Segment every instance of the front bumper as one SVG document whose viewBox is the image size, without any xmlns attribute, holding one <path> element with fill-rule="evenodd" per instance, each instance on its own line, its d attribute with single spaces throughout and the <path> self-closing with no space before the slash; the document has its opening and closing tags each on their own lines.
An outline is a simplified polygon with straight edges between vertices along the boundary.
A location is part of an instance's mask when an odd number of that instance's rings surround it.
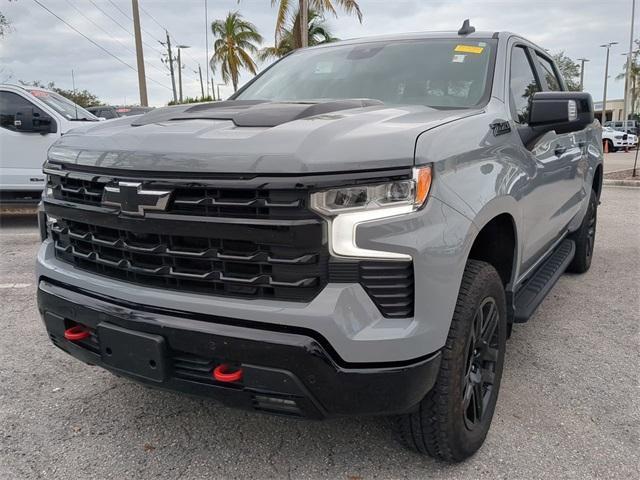
<svg viewBox="0 0 640 480">
<path fill-rule="evenodd" d="M 132 304 L 95 294 L 40 277 L 38 291 L 38 305 L 49 335 L 55 345 L 71 355 L 87 363 L 104 367 L 149 385 L 181 392 L 215 398 L 231 406 L 277 414 L 314 418 L 347 415 L 397 414 L 412 410 L 433 386 L 440 366 L 439 352 L 410 364 L 345 364 L 325 339 L 311 331 L 276 325 L 266 326 L 247 321 Z M 131 369 L 126 362 L 117 368 L 105 361 L 104 348 L 98 335 L 99 325 L 122 329 L 133 334 L 141 333 L 161 339 L 164 345 L 159 363 L 163 371 L 150 376 L 134 372 L 133 364 L 140 364 L 142 352 L 129 351 Z M 231 363 L 243 369 L 244 375 L 242 381 L 230 384 L 218 382 L 211 375 L 212 369 L 223 363 Z M 77 342 L 65 340 L 64 330 L 77 324 L 90 328 L 91 338 Z"/>
</svg>

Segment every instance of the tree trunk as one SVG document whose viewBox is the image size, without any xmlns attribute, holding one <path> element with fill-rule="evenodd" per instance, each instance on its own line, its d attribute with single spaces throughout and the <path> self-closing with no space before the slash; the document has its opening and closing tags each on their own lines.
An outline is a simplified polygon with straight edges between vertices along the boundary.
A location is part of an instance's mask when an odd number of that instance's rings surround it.
<svg viewBox="0 0 640 480">
<path fill-rule="evenodd" d="M 299 11 L 298 13 L 294 18 L 293 31 L 292 29 L 293 35 L 293 50 L 301 48 L 302 41 L 301 40 L 300 17 Z"/>
<path fill-rule="evenodd" d="M 302 49 L 308 46 L 308 0 L 299 0 L 299 26 L 298 30 L 300 37 L 300 45 Z"/>
</svg>

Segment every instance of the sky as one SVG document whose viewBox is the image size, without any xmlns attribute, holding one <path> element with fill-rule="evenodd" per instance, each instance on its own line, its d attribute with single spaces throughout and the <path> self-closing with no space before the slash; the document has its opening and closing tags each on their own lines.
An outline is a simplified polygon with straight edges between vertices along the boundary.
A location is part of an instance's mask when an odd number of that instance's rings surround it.
<svg viewBox="0 0 640 480">
<path fill-rule="evenodd" d="M 518 33 L 552 52 L 563 51 L 573 59 L 584 57 L 590 59 L 585 68 L 585 90 L 590 92 L 595 100 L 602 100 L 606 51 L 598 45 L 619 41 L 611 50 L 607 99 L 617 99 L 623 96 L 624 80 L 615 80 L 615 76 L 622 71 L 629 46 L 632 0 L 359 0 L 364 17 L 361 25 L 354 16 L 348 16 L 338 9 L 338 17 L 327 16 L 328 23 L 334 35 L 342 39 L 394 33 L 458 29 L 466 17 L 479 30 L 507 30 Z M 136 63 L 130 0 L 38 0 L 46 7 L 119 59 L 115 58 L 77 33 L 32 0 L 0 0 L 0 10 L 12 23 L 11 32 L 0 41 L 0 82 L 16 83 L 20 80 L 50 82 L 61 88 L 72 88 L 71 70 L 74 70 L 76 89 L 88 89 L 106 103 L 117 105 L 139 103 L 137 74 L 132 68 Z M 263 46 L 273 45 L 276 10 L 268 0 L 140 0 L 149 105 L 161 106 L 172 98 L 170 76 L 161 59 L 163 47 L 157 40 L 165 40 L 164 28 L 169 31 L 172 43 L 190 46 L 183 53 L 183 92 L 185 96 L 200 96 L 200 85 L 197 72 L 199 63 L 206 81 L 207 56 L 205 31 L 212 20 L 224 18 L 229 11 L 238 11 L 256 26 L 265 39 Z M 223 99 L 233 93 L 231 86 L 220 85 Z M 638 21 L 640 5 L 639 1 L 636 9 L 635 38 L 640 37 Z M 244 71 L 240 84 L 252 76 Z M 215 74 L 214 83 L 222 83 L 221 75 Z M 214 41 L 209 33 L 209 55 Z M 205 1 L 208 1 L 208 18 L 205 17 Z"/>
</svg>

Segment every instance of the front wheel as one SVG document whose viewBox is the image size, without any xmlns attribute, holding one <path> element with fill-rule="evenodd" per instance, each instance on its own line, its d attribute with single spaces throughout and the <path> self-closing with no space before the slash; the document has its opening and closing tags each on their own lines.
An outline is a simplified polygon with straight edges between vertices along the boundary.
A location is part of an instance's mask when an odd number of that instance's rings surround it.
<svg viewBox="0 0 640 480">
<path fill-rule="evenodd" d="M 448 462 L 462 461 L 475 453 L 483 443 L 491 423 L 498 395 L 504 362 L 507 328 L 505 292 L 499 275 L 489 263 L 469 259 L 466 267 L 446 344 L 442 351 L 442 361 L 436 384 L 421 402 L 417 411 L 399 417 L 399 427 L 402 439 L 410 448 Z"/>
</svg>

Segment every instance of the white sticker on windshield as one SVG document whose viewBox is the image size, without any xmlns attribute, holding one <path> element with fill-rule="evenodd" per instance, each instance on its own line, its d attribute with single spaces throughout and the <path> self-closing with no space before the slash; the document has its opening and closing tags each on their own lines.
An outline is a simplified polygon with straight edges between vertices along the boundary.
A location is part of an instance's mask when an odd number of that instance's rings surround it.
<svg viewBox="0 0 640 480">
<path fill-rule="evenodd" d="M 462 54 L 455 54 L 453 57 L 452 62 L 455 63 L 463 63 L 465 59 L 466 56 Z"/>
<path fill-rule="evenodd" d="M 333 62 L 324 61 L 322 62 L 318 62 L 315 66 L 314 73 L 317 74 L 327 74 L 332 73 Z"/>
</svg>

